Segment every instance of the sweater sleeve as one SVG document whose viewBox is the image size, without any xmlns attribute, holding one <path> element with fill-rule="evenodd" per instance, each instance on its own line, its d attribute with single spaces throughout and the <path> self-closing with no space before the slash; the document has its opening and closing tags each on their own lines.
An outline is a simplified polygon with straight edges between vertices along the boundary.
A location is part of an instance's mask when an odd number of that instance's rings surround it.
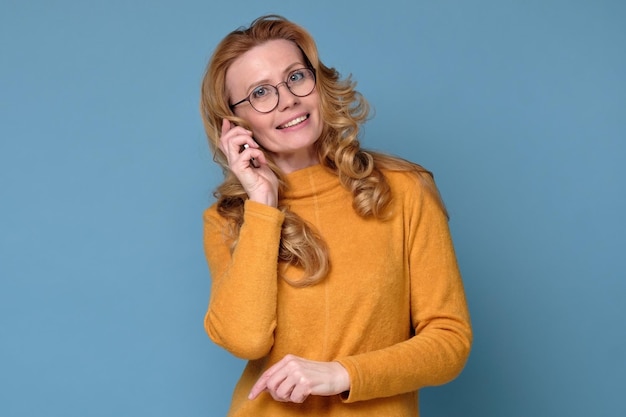
<svg viewBox="0 0 626 417">
<path fill-rule="evenodd" d="M 266 355 L 270 350 L 274 342 L 274 330 L 276 326 L 277 278 L 277 263 L 281 229 L 285 214 L 275 208 L 246 200 L 244 208 L 244 217 L 236 247 L 231 255 L 230 242 L 225 232 L 226 222 L 214 209 L 208 209 L 204 216 L 204 242 L 205 252 L 212 280 L 210 300 L 204 322 L 205 330 L 214 342 L 241 359 L 257 359 Z"/>
<path fill-rule="evenodd" d="M 406 247 L 408 255 L 408 269 L 410 284 L 410 297 L 411 315 L 414 337 L 386 348 L 339 359 L 340 363 L 347 369 L 351 379 L 351 390 L 342 398 L 346 402 L 354 402 L 380 397 L 386 397 L 417 390 L 423 387 L 445 384 L 455 378 L 462 370 L 468 358 L 472 341 L 472 334 L 468 309 L 460 273 L 457 263 L 446 217 L 433 196 L 426 192 L 416 193 L 415 201 L 406 201 L 409 216 Z"/>
</svg>

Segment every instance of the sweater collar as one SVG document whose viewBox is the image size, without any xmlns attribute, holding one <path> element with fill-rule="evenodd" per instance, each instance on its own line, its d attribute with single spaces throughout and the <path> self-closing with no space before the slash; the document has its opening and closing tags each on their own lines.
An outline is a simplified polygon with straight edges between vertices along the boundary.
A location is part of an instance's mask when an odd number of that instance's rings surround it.
<svg viewBox="0 0 626 417">
<path fill-rule="evenodd" d="M 325 193 L 342 187 L 338 179 L 337 175 L 330 172 L 321 164 L 317 164 L 312 166 L 295 171 L 285 176 L 285 180 L 288 188 L 284 194 L 283 198 L 288 199 L 300 199 L 313 196 L 318 196 Z"/>
</svg>

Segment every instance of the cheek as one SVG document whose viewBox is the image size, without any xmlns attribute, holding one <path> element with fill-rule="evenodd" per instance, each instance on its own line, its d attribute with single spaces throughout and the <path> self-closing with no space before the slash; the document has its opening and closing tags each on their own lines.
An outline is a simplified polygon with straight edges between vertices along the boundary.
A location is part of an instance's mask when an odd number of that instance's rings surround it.
<svg viewBox="0 0 626 417">
<path fill-rule="evenodd" d="M 257 113 L 251 113 L 245 112 L 247 113 L 240 116 L 247 122 L 246 128 L 252 131 L 253 137 L 256 139 L 265 136 L 271 127 L 272 121 L 265 115 Z"/>
<path fill-rule="evenodd" d="M 254 122 L 250 121 L 250 126 L 252 133 L 253 137 L 257 143 L 263 147 L 266 147 L 271 141 L 271 133 L 273 129 L 272 124 L 266 120 L 257 120 Z"/>
</svg>

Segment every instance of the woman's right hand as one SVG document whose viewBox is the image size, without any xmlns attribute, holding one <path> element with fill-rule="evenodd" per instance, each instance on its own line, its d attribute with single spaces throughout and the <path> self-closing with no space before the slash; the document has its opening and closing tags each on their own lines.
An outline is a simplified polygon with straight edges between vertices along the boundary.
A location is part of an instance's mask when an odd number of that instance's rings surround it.
<svg viewBox="0 0 626 417">
<path fill-rule="evenodd" d="M 235 125 L 225 118 L 223 121 L 219 147 L 228 160 L 229 168 L 239 180 L 247 193 L 250 200 L 277 207 L 278 179 L 268 165 L 265 155 L 253 138 L 251 131 Z M 255 167 L 252 162 L 256 163 Z"/>
</svg>

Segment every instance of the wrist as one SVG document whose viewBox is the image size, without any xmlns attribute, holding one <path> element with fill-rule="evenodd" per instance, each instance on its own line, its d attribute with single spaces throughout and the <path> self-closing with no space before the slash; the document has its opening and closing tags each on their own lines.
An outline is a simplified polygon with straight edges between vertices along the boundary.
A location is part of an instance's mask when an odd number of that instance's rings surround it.
<svg viewBox="0 0 626 417">
<path fill-rule="evenodd" d="M 275 198 L 273 196 L 269 195 L 263 195 L 259 196 L 251 195 L 249 197 L 250 200 L 255 202 L 273 207 L 277 207 L 277 202 Z"/>
<path fill-rule="evenodd" d="M 337 370 L 336 373 L 336 391 L 340 394 L 349 391 L 351 386 L 350 377 L 348 372 L 345 367 L 338 362 L 334 362 L 336 365 Z"/>
</svg>

